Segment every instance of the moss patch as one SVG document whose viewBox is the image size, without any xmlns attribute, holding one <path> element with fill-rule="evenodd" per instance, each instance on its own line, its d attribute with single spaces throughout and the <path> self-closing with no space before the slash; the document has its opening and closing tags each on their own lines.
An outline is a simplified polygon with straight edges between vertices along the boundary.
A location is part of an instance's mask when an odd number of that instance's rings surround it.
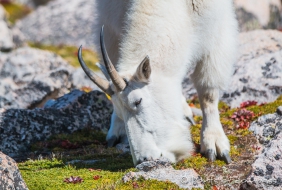
<svg viewBox="0 0 282 190">
<path fill-rule="evenodd" d="M 56 46 L 54 45 L 48 45 L 37 43 L 31 43 L 30 41 L 29 45 L 32 47 L 53 52 L 59 55 L 67 61 L 73 66 L 76 67 L 80 67 L 77 56 L 78 48 L 73 46 L 61 45 Z M 89 49 L 83 49 L 83 58 L 85 62 L 91 70 L 97 71 L 100 69 L 95 65 L 98 61 L 98 54 L 93 51 Z"/>
<path fill-rule="evenodd" d="M 1 3 L 5 9 L 8 15 L 6 16 L 8 16 L 8 20 L 13 24 L 19 19 L 23 18 L 24 17 L 32 11 L 31 9 L 23 5 L 18 4 L 9 2 L 7 2 L 3 3 L 5 2 Z"/>
</svg>

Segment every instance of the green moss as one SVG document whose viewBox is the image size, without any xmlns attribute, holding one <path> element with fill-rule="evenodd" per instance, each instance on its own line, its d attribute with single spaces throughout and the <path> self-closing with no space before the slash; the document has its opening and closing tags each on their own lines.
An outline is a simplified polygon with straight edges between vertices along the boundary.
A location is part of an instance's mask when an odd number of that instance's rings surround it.
<svg viewBox="0 0 282 190">
<path fill-rule="evenodd" d="M 7 15 L 10 22 L 14 24 L 17 20 L 22 18 L 24 17 L 31 12 L 31 11 L 32 10 L 27 7 L 19 4 L 13 3 L 2 3 L 2 4 L 4 7 L 8 15 Z"/>
<path fill-rule="evenodd" d="M 85 189 L 132 189 L 136 188 L 141 189 L 179 189 L 178 185 L 168 182 L 161 182 L 154 180 L 148 180 L 140 179 L 126 183 L 121 182 L 122 175 L 130 171 L 136 171 L 132 162 L 132 158 L 130 154 L 124 154 L 113 148 L 105 149 L 105 135 L 100 132 L 86 128 L 86 129 L 78 131 L 72 134 L 61 134 L 52 136 L 48 141 L 37 143 L 34 149 L 38 151 L 42 150 L 46 151 L 46 149 L 53 152 L 55 159 L 32 161 L 30 160 L 19 164 L 20 170 L 29 188 L 32 189 Z M 234 122 L 231 118 L 232 114 L 238 109 L 229 109 L 229 107 L 220 103 L 219 109 L 221 113 L 220 118 L 231 145 L 230 154 L 234 164 L 238 163 L 236 171 L 244 176 L 249 174 L 251 167 L 241 164 L 242 160 L 252 162 L 252 154 L 249 152 L 254 152 L 251 145 L 255 145 L 256 140 L 247 129 L 237 129 Z M 174 169 L 194 168 L 204 180 L 214 176 L 207 175 L 212 171 L 213 175 L 225 176 L 225 178 L 232 177 L 233 170 L 232 165 L 227 165 L 221 160 L 217 160 L 213 163 L 209 163 L 199 152 L 189 158 L 181 161 L 174 165 Z M 247 109 L 255 112 L 257 118 L 260 114 L 273 113 L 282 102 L 282 97 L 272 103 L 260 106 L 256 106 L 248 107 Z M 200 142 L 200 134 L 202 119 L 201 117 L 195 117 L 197 125 L 191 127 L 192 139 L 198 147 Z M 81 145 L 82 147 L 75 149 L 69 149 L 63 148 L 57 144 L 46 148 L 46 144 L 53 142 L 60 142 L 57 140 L 66 140 L 72 144 Z M 80 176 L 85 181 L 80 184 L 68 184 L 62 181 L 69 176 Z M 66 162 L 72 160 L 90 160 L 99 160 L 97 163 L 89 164 L 81 163 L 66 165 Z M 209 189 L 213 188 L 214 183 L 205 183 L 205 189 Z M 103 176 L 96 181 L 92 178 L 96 175 Z M 88 168 L 101 169 L 101 171 L 97 170 L 89 171 Z"/>
<path fill-rule="evenodd" d="M 208 163 L 207 159 L 200 154 L 196 154 L 191 157 L 187 159 L 181 161 L 174 165 L 174 168 L 177 169 L 194 168 L 195 170 L 199 170 L 204 167 L 204 166 L 208 164 Z"/>
<path fill-rule="evenodd" d="M 78 167 L 74 165 L 66 165 L 61 161 L 54 159 L 52 160 L 48 160 L 28 161 L 23 163 L 19 163 L 19 168 L 23 177 L 28 185 L 29 189 L 33 190 L 52 190 L 54 189 L 59 190 L 82 189 L 133 189 L 133 187 L 140 187 L 137 189 L 179 189 L 178 186 L 170 182 L 161 182 L 154 180 L 150 180 L 138 179 L 140 180 L 124 183 L 121 180 L 124 174 L 130 171 L 135 171 L 135 169 L 133 168 L 129 170 L 119 171 L 114 172 L 107 170 L 94 170 L 90 171 L 89 168 L 99 168 L 94 165 L 90 165 L 82 167 Z M 62 181 L 66 178 L 68 178 L 71 176 L 78 176 L 83 179 L 83 183 L 73 184 L 68 184 Z M 99 179 L 95 180 L 92 178 L 97 175 L 101 176 Z M 119 162 L 115 162 L 116 165 L 119 165 Z"/>
<path fill-rule="evenodd" d="M 273 102 L 258 106 L 253 106 L 246 108 L 249 110 L 254 112 L 255 114 L 254 120 L 255 120 L 261 115 L 269 114 L 271 113 L 275 113 L 277 108 L 278 107 L 282 105 L 282 96 L 279 97 Z"/>
<path fill-rule="evenodd" d="M 80 65 L 77 58 L 77 54 L 78 48 L 73 46 L 61 45 L 57 46 L 53 45 L 46 45 L 38 43 L 31 43 L 30 41 L 29 45 L 32 47 L 53 52 L 59 55 L 67 61 L 73 66 L 76 67 L 80 67 Z M 83 49 L 83 58 L 85 62 L 89 67 L 91 69 L 95 71 L 97 71 L 100 69 L 95 65 L 98 61 L 98 55 L 93 51 L 89 49 Z"/>
<path fill-rule="evenodd" d="M 191 126 L 191 133 L 193 142 L 197 144 L 200 144 L 200 136 L 201 124 L 197 124 L 193 126 Z"/>
<path fill-rule="evenodd" d="M 238 149 L 236 148 L 238 147 L 232 146 L 230 148 L 230 154 L 232 158 L 233 156 L 233 158 L 240 155 L 240 150 Z"/>
<path fill-rule="evenodd" d="M 237 141 L 238 137 L 234 135 L 229 135 L 227 136 L 231 145 L 232 145 L 236 142 L 234 141 Z"/>
</svg>

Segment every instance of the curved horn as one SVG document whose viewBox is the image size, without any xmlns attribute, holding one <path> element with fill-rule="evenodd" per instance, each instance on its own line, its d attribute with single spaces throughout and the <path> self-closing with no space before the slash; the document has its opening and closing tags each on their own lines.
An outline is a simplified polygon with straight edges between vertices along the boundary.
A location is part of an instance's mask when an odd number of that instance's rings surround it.
<svg viewBox="0 0 282 190">
<path fill-rule="evenodd" d="M 109 95 L 112 95 L 113 93 L 113 91 L 111 90 L 109 82 L 103 79 L 97 75 L 93 73 L 92 72 L 86 65 L 82 57 L 82 46 L 80 46 L 78 52 L 78 59 L 80 64 L 82 68 L 86 74 L 91 80 L 92 81 L 102 90 Z"/>
<path fill-rule="evenodd" d="M 105 47 L 104 38 L 104 26 L 102 26 L 100 34 L 100 44 L 103 58 L 106 68 L 111 79 L 113 83 L 117 89 L 119 91 L 123 91 L 126 86 L 126 84 L 122 77 L 120 76 L 114 67 L 108 55 L 107 51 Z"/>
</svg>

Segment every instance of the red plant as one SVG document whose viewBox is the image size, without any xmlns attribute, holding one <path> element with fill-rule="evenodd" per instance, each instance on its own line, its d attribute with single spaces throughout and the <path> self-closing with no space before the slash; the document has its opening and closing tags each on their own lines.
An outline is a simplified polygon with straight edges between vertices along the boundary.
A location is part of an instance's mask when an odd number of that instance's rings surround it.
<svg viewBox="0 0 282 190">
<path fill-rule="evenodd" d="M 240 105 L 240 108 L 245 108 L 250 106 L 257 105 L 257 102 L 255 101 L 246 101 L 244 103 L 243 101 Z"/>
<path fill-rule="evenodd" d="M 262 148 L 256 145 L 252 145 L 252 148 L 255 150 L 260 150 Z"/>
<path fill-rule="evenodd" d="M 250 122 L 254 116 L 254 113 L 251 111 L 247 110 L 244 108 L 242 109 L 237 110 L 239 111 L 234 112 L 232 116 L 230 117 L 237 122 L 236 127 L 240 129 L 245 129 L 249 128 L 250 124 Z"/>
<path fill-rule="evenodd" d="M 70 178 L 65 178 L 64 182 L 69 183 L 73 183 L 74 184 L 83 182 L 83 179 L 78 176 L 76 177 L 71 176 Z"/>
<path fill-rule="evenodd" d="M 98 179 L 102 178 L 102 176 L 96 175 L 94 176 L 93 177 L 94 180 L 98 180 Z"/>
<path fill-rule="evenodd" d="M 139 188 L 139 186 L 137 182 L 133 182 L 132 185 L 134 189 L 137 188 Z"/>
<path fill-rule="evenodd" d="M 68 140 L 62 140 L 60 143 L 60 147 L 66 149 L 75 149 L 79 147 L 77 144 L 74 144 L 72 143 Z"/>
</svg>

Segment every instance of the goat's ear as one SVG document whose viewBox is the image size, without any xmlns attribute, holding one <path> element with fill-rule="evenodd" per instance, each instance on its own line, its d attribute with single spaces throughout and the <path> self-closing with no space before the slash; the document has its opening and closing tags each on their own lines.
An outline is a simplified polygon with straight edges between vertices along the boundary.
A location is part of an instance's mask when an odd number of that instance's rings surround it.
<svg viewBox="0 0 282 190">
<path fill-rule="evenodd" d="M 151 74 L 151 69 L 149 56 L 146 56 L 143 61 L 142 61 L 138 67 L 135 75 L 138 81 L 147 82 L 148 82 L 149 79 Z"/>
</svg>

